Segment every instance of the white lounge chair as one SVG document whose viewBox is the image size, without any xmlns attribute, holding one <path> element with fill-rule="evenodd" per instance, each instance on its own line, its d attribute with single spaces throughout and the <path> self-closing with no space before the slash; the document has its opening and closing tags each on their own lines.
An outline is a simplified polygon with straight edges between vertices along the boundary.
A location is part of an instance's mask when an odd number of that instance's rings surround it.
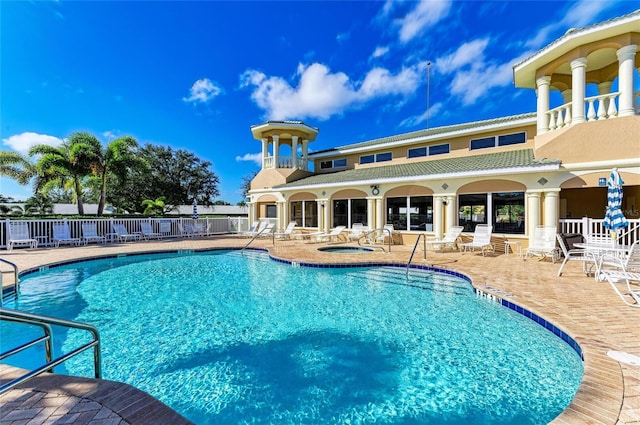
<svg viewBox="0 0 640 425">
<path fill-rule="evenodd" d="M 561 234 L 557 234 L 556 237 L 564 258 L 564 259 L 558 271 L 558 276 L 562 276 L 562 271 L 567 262 L 574 261 L 582 262 L 583 266 L 583 272 L 587 274 L 595 267 L 597 270 L 597 261 L 593 253 L 587 250 L 577 248 L 571 249 L 568 248 Z M 587 263 L 592 263 L 591 267 L 587 268 Z"/>
<path fill-rule="evenodd" d="M 631 272 L 623 270 L 611 270 L 607 269 L 602 271 L 600 275 L 602 279 L 607 281 L 616 293 L 622 299 L 624 303 L 630 306 L 640 308 L 640 272 Z M 617 286 L 624 283 L 625 288 L 621 290 Z"/>
<path fill-rule="evenodd" d="M 464 228 L 463 226 L 452 226 L 446 232 L 442 239 L 434 239 L 426 241 L 427 247 L 434 250 L 438 250 L 442 251 L 446 248 L 457 249 L 458 238 L 459 238 Z"/>
<path fill-rule="evenodd" d="M 346 226 L 336 226 L 332 231 L 328 233 L 309 234 L 314 238 L 316 242 L 331 242 L 337 239 L 340 235 L 346 228 Z"/>
<path fill-rule="evenodd" d="M 144 221 L 140 223 L 142 236 L 146 241 L 150 238 L 154 238 L 158 239 L 164 235 L 160 232 L 155 232 L 154 233 L 152 224 L 149 222 Z"/>
<path fill-rule="evenodd" d="M 559 250 L 556 246 L 556 226 L 537 226 L 534 231 L 534 235 L 532 243 L 529 247 L 524 250 L 524 259 L 526 259 L 530 256 L 537 256 L 541 257 L 541 260 L 547 257 L 551 258 L 554 264 L 559 257 Z"/>
<path fill-rule="evenodd" d="M 495 245 L 491 241 L 492 229 L 492 225 L 482 224 L 478 224 L 475 229 L 472 242 L 464 243 L 460 245 L 462 251 L 465 252 L 469 249 L 474 252 L 476 248 L 481 249 L 482 255 L 486 257 L 486 252 L 490 250 L 495 254 Z"/>
<path fill-rule="evenodd" d="M 636 241 L 631 246 L 627 254 L 621 257 L 610 254 L 604 254 L 600 257 L 597 268 L 598 272 L 602 272 L 606 268 L 611 268 L 628 272 L 640 273 L 640 241 Z"/>
<path fill-rule="evenodd" d="M 53 224 L 53 236 L 52 241 L 55 247 L 59 247 L 61 243 L 66 243 L 76 245 L 80 245 L 82 239 L 72 237 L 69 226 L 65 223 L 61 224 Z"/>
<path fill-rule="evenodd" d="M 38 244 L 37 239 L 31 237 L 29 231 L 28 223 L 20 222 L 9 222 L 9 225 L 7 239 L 7 251 L 11 251 L 16 244 L 21 245 L 29 245 L 30 248 L 37 248 Z"/>
<path fill-rule="evenodd" d="M 257 227 L 252 231 L 241 232 L 243 235 L 251 238 L 256 236 L 265 234 L 265 232 L 269 232 L 269 233 L 273 231 L 273 225 L 272 223 L 271 225 L 269 220 L 260 220 L 260 221 Z"/>
<path fill-rule="evenodd" d="M 106 237 L 98 234 L 97 231 L 97 223 L 84 223 L 81 225 L 82 233 L 82 240 L 86 246 L 90 242 L 95 242 L 106 243 Z"/>
<path fill-rule="evenodd" d="M 364 236 L 364 235 L 368 230 L 369 228 L 361 223 L 354 223 L 351 228 L 349 233 L 346 237 L 351 241 L 357 241 Z"/>
<path fill-rule="evenodd" d="M 120 224 L 112 224 L 113 230 L 118 240 L 118 241 L 125 242 L 129 240 L 129 239 L 134 240 L 138 240 L 142 237 L 140 233 L 129 233 L 124 225 Z"/>
<path fill-rule="evenodd" d="M 296 221 L 291 221 L 284 230 L 283 232 L 276 232 L 275 235 L 276 238 L 286 240 L 291 239 L 294 230 L 297 225 Z"/>
</svg>

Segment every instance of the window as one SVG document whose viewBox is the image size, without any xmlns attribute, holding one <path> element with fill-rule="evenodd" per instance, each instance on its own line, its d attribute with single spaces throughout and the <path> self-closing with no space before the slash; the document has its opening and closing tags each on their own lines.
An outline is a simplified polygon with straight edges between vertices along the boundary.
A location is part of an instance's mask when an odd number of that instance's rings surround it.
<svg viewBox="0 0 640 425">
<path fill-rule="evenodd" d="M 431 156 L 433 155 L 446 154 L 450 152 L 450 145 L 448 144 L 443 144 L 439 145 L 434 145 L 429 147 L 429 155 Z"/>
<path fill-rule="evenodd" d="M 266 205 L 266 217 L 269 218 L 276 218 L 277 216 L 277 209 L 276 205 L 270 204 L 268 205 Z"/>
<path fill-rule="evenodd" d="M 508 135 L 495 136 L 478 139 L 474 139 L 470 141 L 470 149 L 472 150 L 496 147 L 497 146 L 505 146 L 524 143 L 526 142 L 526 132 L 518 132 L 520 133 L 506 134 Z"/>
<path fill-rule="evenodd" d="M 499 136 L 498 139 L 498 146 L 503 146 L 517 144 L 526 143 L 526 136 L 524 132 L 519 132 L 521 133 L 517 133 Z"/>
<path fill-rule="evenodd" d="M 382 162 L 391 161 L 392 159 L 392 154 L 391 152 L 387 152 L 385 153 L 381 153 L 373 155 L 374 154 L 360 156 L 359 163 L 360 164 L 367 164 L 377 162 Z"/>
<path fill-rule="evenodd" d="M 346 158 L 341 158 L 341 159 L 322 161 L 320 164 L 320 169 L 326 169 L 337 168 L 346 167 L 347 163 L 347 162 Z"/>
<path fill-rule="evenodd" d="M 341 199 L 333 201 L 333 227 L 341 225 L 350 227 L 355 223 L 362 223 L 363 225 L 367 225 L 367 199 Z"/>
<path fill-rule="evenodd" d="M 412 158 L 421 157 L 427 156 L 427 148 L 425 147 L 419 147 L 421 148 L 417 148 L 409 149 L 407 154 L 408 158 Z"/>
<path fill-rule="evenodd" d="M 317 227 L 317 203 L 314 199 L 309 201 L 294 201 L 290 203 L 290 220 L 295 221 L 298 226 L 303 227 Z"/>
<path fill-rule="evenodd" d="M 387 213 L 386 224 L 393 224 L 394 228 L 400 230 L 412 230 L 419 231 L 432 230 L 433 224 L 433 196 L 416 196 L 414 197 L 397 197 L 387 198 Z"/>
<path fill-rule="evenodd" d="M 458 206 L 459 210 L 458 215 L 459 225 L 463 226 L 465 232 L 473 232 L 477 224 L 489 224 L 488 217 L 491 217 L 491 223 L 493 227 L 493 232 L 497 233 L 514 234 L 524 234 L 525 220 L 525 215 L 524 192 L 506 192 L 504 193 L 494 193 L 470 194 L 460 195 L 458 201 Z"/>
</svg>

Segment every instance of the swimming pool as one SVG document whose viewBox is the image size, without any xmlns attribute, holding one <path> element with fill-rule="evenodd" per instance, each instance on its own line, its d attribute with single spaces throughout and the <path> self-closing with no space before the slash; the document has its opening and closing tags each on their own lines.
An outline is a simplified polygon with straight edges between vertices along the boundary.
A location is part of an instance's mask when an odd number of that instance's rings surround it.
<svg viewBox="0 0 640 425">
<path fill-rule="evenodd" d="M 158 254 L 79 262 L 28 275 L 23 280 L 20 300 L 6 307 L 92 323 L 101 330 L 104 378 L 127 382 L 162 400 L 197 424 L 260 423 L 340 423 L 475 424 L 547 424 L 569 404 L 581 381 L 582 363 L 576 352 L 558 337 L 527 318 L 475 295 L 469 283 L 460 277 L 413 271 L 407 281 L 404 269 L 387 267 L 345 268 L 294 267 L 271 260 L 266 254 L 249 251 L 214 251 L 202 253 Z M 89 353 L 66 364 L 66 372 L 84 376 L 93 374 Z M 63 334 L 56 329 L 56 347 L 68 351 L 86 335 L 74 332 Z M 9 344 L 21 337 L 13 327 L 2 325 L 2 344 Z M 18 366 L 28 366 L 34 359 L 22 357 Z"/>
</svg>

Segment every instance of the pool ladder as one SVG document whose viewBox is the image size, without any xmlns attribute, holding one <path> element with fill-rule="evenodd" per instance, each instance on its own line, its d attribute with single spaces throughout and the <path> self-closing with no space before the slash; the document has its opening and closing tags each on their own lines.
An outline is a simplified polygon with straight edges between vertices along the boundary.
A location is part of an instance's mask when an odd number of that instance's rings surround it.
<svg viewBox="0 0 640 425">
<path fill-rule="evenodd" d="M 407 264 L 406 269 L 406 275 L 408 279 L 409 270 L 411 262 L 414 256 L 421 238 L 423 239 L 424 247 L 423 245 L 424 258 L 426 261 L 426 234 L 424 233 L 420 233 L 417 238 Z"/>
<path fill-rule="evenodd" d="M 20 284 L 18 273 L 18 269 L 17 265 L 7 260 L 0 258 L 0 262 L 10 265 L 13 269 L 14 279 L 13 289 L 13 293 L 16 299 L 18 298 L 19 290 L 19 282 Z M 0 270 L 0 307 L 2 307 L 5 294 L 4 288 L 2 284 L 2 273 Z M 11 292 L 9 289 L 8 293 L 10 294 Z M 7 288 L 10 289 L 11 287 Z"/>
<path fill-rule="evenodd" d="M 275 227 L 273 228 L 266 227 L 258 233 L 254 235 L 248 243 L 241 249 L 241 253 L 243 254 L 246 248 L 255 240 L 259 237 L 268 233 L 271 232 L 272 236 L 272 242 L 275 246 Z"/>
<path fill-rule="evenodd" d="M 102 374 L 101 367 L 100 338 L 96 327 L 88 324 L 8 309 L 0 307 L 0 321 L 40 327 L 43 331 L 44 335 L 4 352 L 0 353 L 0 361 L 17 354 L 41 342 L 45 343 L 45 354 L 46 360 L 45 364 L 1 385 L 0 386 L 0 394 L 7 392 L 14 387 L 46 372 L 53 372 L 54 367 L 93 347 L 94 372 L 95 378 L 100 379 Z M 59 357 L 54 359 L 52 343 L 53 337 L 52 326 L 59 326 L 89 331 L 92 335 L 92 340 Z"/>
</svg>

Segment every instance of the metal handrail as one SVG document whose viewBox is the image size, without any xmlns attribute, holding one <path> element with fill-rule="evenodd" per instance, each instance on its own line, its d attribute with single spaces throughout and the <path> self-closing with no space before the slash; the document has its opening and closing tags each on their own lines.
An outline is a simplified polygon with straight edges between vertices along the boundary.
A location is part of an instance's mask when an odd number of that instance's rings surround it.
<svg viewBox="0 0 640 425">
<path fill-rule="evenodd" d="M 410 265 L 415 253 L 419 242 L 422 237 L 423 239 L 424 247 L 423 252 L 424 250 L 424 258 L 426 261 L 426 233 L 420 233 L 417 238 L 406 266 L 406 274 L 407 278 L 408 276 Z"/>
<path fill-rule="evenodd" d="M 0 258 L 0 262 L 5 263 L 13 267 L 14 273 L 14 295 L 16 300 L 18 298 L 19 288 L 19 283 L 20 283 L 18 275 L 19 275 L 18 270 L 18 266 L 12 262 L 4 259 Z M 2 288 L 2 283 L 1 272 L 0 275 L 0 307 L 2 307 L 3 300 L 4 296 L 4 288 Z"/>
<path fill-rule="evenodd" d="M 251 240 L 241 249 L 241 253 L 244 253 L 245 249 L 246 248 L 256 239 L 262 235 L 267 233 L 268 232 L 272 233 L 272 241 L 275 245 L 275 227 L 270 228 L 267 226 L 259 232 L 253 236 Z"/>
<path fill-rule="evenodd" d="M 0 361 L 25 350 L 40 342 L 45 342 L 46 352 L 46 364 L 31 371 L 0 386 L 0 395 L 18 385 L 46 372 L 53 372 L 54 367 L 81 353 L 90 348 L 93 348 L 94 354 L 94 377 L 100 379 L 102 375 L 101 364 L 100 341 L 98 329 L 92 325 L 47 316 L 32 314 L 4 308 L 0 308 L 0 321 L 6 321 L 37 326 L 43 329 L 44 335 L 0 354 Z M 55 359 L 52 358 L 53 354 L 52 345 L 52 332 L 51 325 L 60 326 L 88 331 L 92 334 L 93 338 L 90 342 L 86 343 L 75 349 Z"/>
<path fill-rule="evenodd" d="M 359 246 L 363 246 L 360 242 L 362 238 L 366 238 L 366 240 L 370 240 L 369 236 L 372 234 L 377 233 L 381 231 L 384 232 L 386 231 L 388 234 L 388 252 L 391 252 L 392 238 L 392 232 L 390 229 L 386 228 L 377 228 L 379 229 L 374 229 L 362 234 L 358 240 L 358 244 Z M 384 248 L 384 246 L 380 246 L 383 252 L 387 252 Z"/>
</svg>

